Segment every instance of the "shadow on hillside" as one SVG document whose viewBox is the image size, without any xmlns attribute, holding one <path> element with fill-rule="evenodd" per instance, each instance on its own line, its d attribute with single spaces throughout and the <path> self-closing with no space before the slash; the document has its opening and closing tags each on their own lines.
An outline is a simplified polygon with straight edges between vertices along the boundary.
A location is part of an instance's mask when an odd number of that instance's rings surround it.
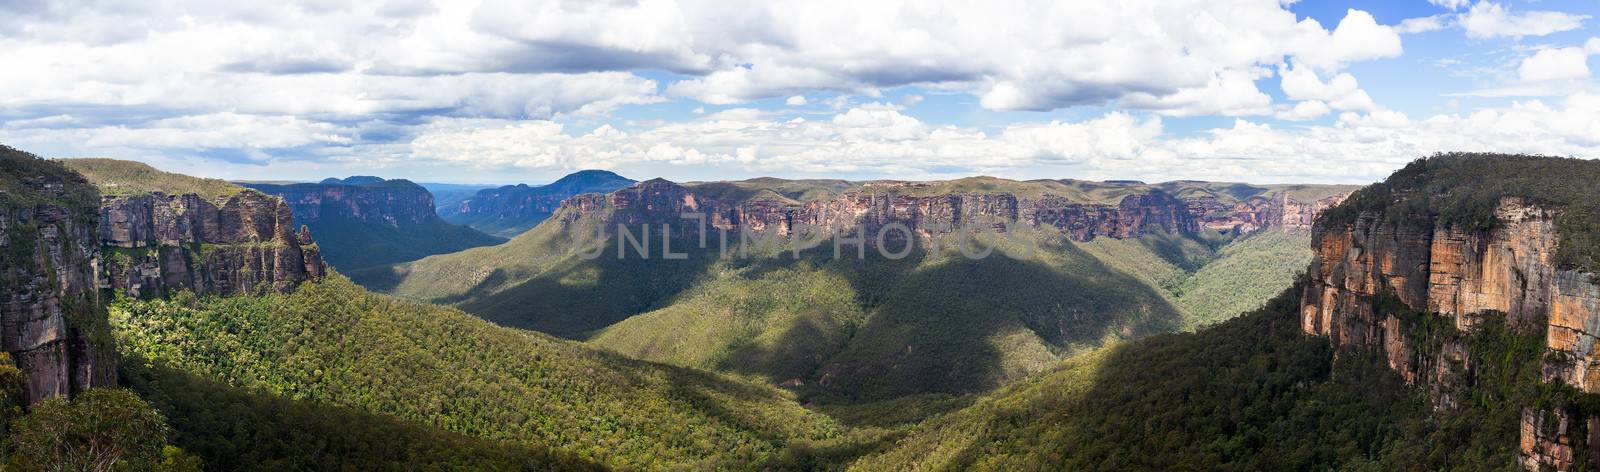
<svg viewBox="0 0 1600 472">
<path fill-rule="evenodd" d="M 717 258 L 716 249 L 691 249 L 691 242 L 676 239 L 672 248 L 674 254 L 687 254 L 682 260 L 664 258 L 659 238 L 653 238 L 646 256 L 642 257 L 630 247 L 618 257 L 616 236 L 606 239 L 604 253 L 592 260 L 570 257 L 551 268 L 525 281 L 503 288 L 505 274 L 497 271 L 465 293 L 434 301 L 438 303 L 460 303 L 459 308 L 501 325 L 535 330 L 558 336 L 577 339 L 634 315 L 665 306 L 681 292 L 693 286 Z"/>
<path fill-rule="evenodd" d="M 1327 339 L 1302 335 L 1297 314 L 1301 287 L 1297 285 L 1259 309 L 1195 333 L 1157 335 L 1113 347 L 1098 364 L 1079 363 L 1040 377 L 1028 385 L 998 392 L 992 399 L 944 420 L 949 429 L 968 431 L 971 435 L 947 434 L 938 447 L 960 449 L 947 469 L 960 470 L 981 463 L 1001 469 L 1016 468 L 1066 470 L 1329 470 L 1364 464 L 1375 469 L 1389 469 L 1372 461 L 1383 455 L 1408 456 L 1391 451 L 1406 434 L 1404 428 L 1429 428 L 1428 409 L 1373 350 L 1345 350 L 1337 356 Z M 1504 442 L 1508 460 L 1516 443 L 1514 419 L 1504 429 L 1512 432 Z M 1394 470 L 1433 470 L 1403 465 Z M 1461 449 L 1445 449 L 1452 454 L 1463 453 Z"/>
<path fill-rule="evenodd" d="M 915 270 L 892 286 L 847 348 L 823 369 L 819 381 L 822 401 L 871 401 L 925 393 L 965 394 L 986 391 L 1017 377 L 1052 366 L 1062 352 L 1073 346 L 1093 344 L 1107 338 L 1128 338 L 1175 330 L 1182 317 L 1160 294 L 1128 275 L 1113 270 L 1068 243 L 1045 246 L 1063 259 L 1057 263 L 997 256 L 974 260 L 955 256 Z"/>
<path fill-rule="evenodd" d="M 607 470 L 572 453 L 542 447 L 494 441 L 421 425 L 392 417 L 238 388 L 136 357 L 126 357 L 121 364 L 120 381 L 161 412 L 172 429 L 169 442 L 203 459 L 207 470 L 428 470 L 440 469 L 519 470 Z"/>
</svg>

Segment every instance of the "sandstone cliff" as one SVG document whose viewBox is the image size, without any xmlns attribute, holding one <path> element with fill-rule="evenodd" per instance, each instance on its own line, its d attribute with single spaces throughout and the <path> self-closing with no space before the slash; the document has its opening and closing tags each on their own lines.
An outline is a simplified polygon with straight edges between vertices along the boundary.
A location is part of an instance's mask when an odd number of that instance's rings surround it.
<svg viewBox="0 0 1600 472">
<path fill-rule="evenodd" d="M 1341 201 L 1343 196 L 1328 197 L 1308 205 L 1282 195 L 1272 199 L 1257 197 L 1226 207 L 1213 196 L 1184 200 L 1158 189 L 1131 193 L 1113 204 L 1053 195 L 1026 196 L 1005 192 L 928 193 L 913 183 L 897 182 L 871 183 L 831 197 L 804 201 L 758 196 L 746 199 L 715 198 L 696 188 L 656 178 L 606 195 L 585 193 L 563 201 L 560 217 L 564 224 L 606 211 L 606 222 L 633 225 L 644 223 L 670 223 L 676 231 L 697 231 L 698 221 L 677 219 L 676 214 L 703 213 L 709 228 L 734 231 L 771 232 L 785 236 L 803 227 L 817 227 L 852 235 L 858 228 L 870 236 L 889 223 L 901 223 L 923 238 L 976 226 L 1000 231 L 1008 227 L 1051 227 L 1064 231 L 1072 240 L 1087 241 L 1098 237 L 1129 238 L 1145 232 L 1194 233 L 1204 228 L 1249 232 L 1267 228 L 1308 229 L 1315 215 Z"/>
<path fill-rule="evenodd" d="M 22 395 L 28 404 L 49 396 L 69 395 L 89 388 L 110 385 L 115 383 L 114 354 L 99 293 L 95 288 L 94 261 L 99 253 L 95 225 L 97 215 L 94 189 L 80 177 L 57 165 L 0 145 L 0 261 L 0 350 L 8 351 L 28 379 Z"/>
<path fill-rule="evenodd" d="M 290 208 L 296 220 L 302 224 L 311 224 L 325 220 L 344 220 L 387 225 L 391 227 L 420 224 L 436 218 L 432 195 L 422 187 L 405 180 L 385 180 L 375 177 L 356 176 L 348 179 L 327 179 L 320 183 L 308 183 L 283 185 L 246 183 L 241 185 L 272 195 L 280 196 Z"/>
<path fill-rule="evenodd" d="M 474 247 L 496 244 L 503 240 L 466 227 L 449 224 L 436 215 L 432 194 L 424 188 L 407 180 L 389 180 L 368 176 L 357 176 L 344 179 L 327 179 L 321 182 L 283 185 L 263 184 L 242 184 L 248 187 L 283 198 L 295 221 L 308 227 L 317 237 L 324 256 L 330 265 L 347 274 L 371 267 L 415 260 L 431 255 L 454 252 Z"/>
<path fill-rule="evenodd" d="M 1559 269 L 1553 261 L 1560 239 L 1554 224 L 1555 212 L 1510 196 L 1501 200 L 1494 214 L 1500 225 L 1489 231 L 1468 231 L 1454 225 L 1431 225 L 1426 222 L 1386 223 L 1379 213 L 1365 211 L 1348 224 L 1317 228 L 1314 234 L 1315 255 L 1302 308 L 1302 327 L 1306 333 L 1329 337 L 1338 345 L 1366 345 L 1380 348 L 1391 366 L 1410 382 L 1424 386 L 1437 408 L 1454 409 L 1465 389 L 1470 388 L 1474 361 L 1460 338 L 1424 340 L 1379 300 L 1392 297 L 1411 309 L 1447 319 L 1458 331 L 1472 331 L 1488 312 L 1504 313 L 1506 322 L 1512 329 L 1545 335 L 1544 381 L 1564 383 L 1586 393 L 1600 392 L 1600 358 L 1595 349 L 1595 335 L 1600 329 L 1600 290 L 1587 273 Z M 1579 445 L 1599 443 L 1582 435 L 1596 433 L 1596 418 L 1578 418 L 1562 407 L 1539 410 L 1526 404 L 1519 447 L 1525 468 L 1570 468 Z M 1440 343 L 1438 349 L 1419 349 L 1418 342 Z M 1589 463 L 1600 457 L 1591 451 Z"/>
<path fill-rule="evenodd" d="M 106 249 L 100 263 L 100 286 L 137 296 L 161 296 L 185 289 L 198 294 L 234 294 L 289 290 L 304 281 L 324 276 L 325 270 L 319 249 L 304 226 L 295 231 L 290 209 L 281 199 L 250 190 L 246 190 L 211 201 L 194 194 L 175 196 L 157 192 L 147 195 L 103 197 L 96 234 Z"/>
</svg>

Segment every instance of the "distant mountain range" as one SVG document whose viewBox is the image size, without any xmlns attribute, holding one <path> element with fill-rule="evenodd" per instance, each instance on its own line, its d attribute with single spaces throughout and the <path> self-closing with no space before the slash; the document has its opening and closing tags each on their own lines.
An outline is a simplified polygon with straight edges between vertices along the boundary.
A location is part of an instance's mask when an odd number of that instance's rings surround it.
<svg viewBox="0 0 1600 472">
<path fill-rule="evenodd" d="M 448 222 L 469 226 L 489 234 L 509 238 L 529 230 L 551 215 L 564 199 L 583 193 L 607 193 L 632 185 L 635 181 L 608 171 L 598 170 L 585 170 L 570 174 L 548 185 L 532 186 L 521 184 L 479 190 L 473 195 L 448 206 L 441 204 L 439 213 Z"/>
</svg>

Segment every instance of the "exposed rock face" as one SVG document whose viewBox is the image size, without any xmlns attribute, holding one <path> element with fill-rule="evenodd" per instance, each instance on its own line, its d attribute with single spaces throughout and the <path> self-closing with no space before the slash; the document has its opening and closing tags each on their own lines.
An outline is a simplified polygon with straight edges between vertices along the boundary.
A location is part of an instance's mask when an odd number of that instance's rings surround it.
<svg viewBox="0 0 1600 472">
<path fill-rule="evenodd" d="M 28 375 L 23 400 L 30 404 L 46 397 L 69 395 L 90 388 L 115 384 L 114 356 L 105 327 L 105 317 L 95 285 L 93 261 L 98 253 L 92 188 L 79 177 L 60 169 L 45 175 L 11 175 L 0 173 L 0 179 L 14 179 L 27 189 L 24 196 L 0 194 L 0 296 L 0 348 L 10 353 L 19 368 Z M 36 159 L 5 154 L 3 159 Z M 0 148 L 2 155 L 10 148 Z"/>
<path fill-rule="evenodd" d="M 976 226 L 1002 231 L 1009 226 L 1051 227 L 1063 230 L 1074 240 L 1087 241 L 1099 237 L 1128 238 L 1149 231 L 1196 232 L 1203 227 L 1240 229 L 1246 232 L 1269 227 L 1303 228 L 1309 225 L 1310 217 L 1328 207 L 1300 203 L 1284 197 L 1275 201 L 1259 197 L 1226 209 L 1217 209 L 1216 199 L 1183 200 L 1161 191 L 1129 195 L 1115 205 L 1079 202 L 1053 195 L 1024 199 L 1008 193 L 970 193 L 935 195 L 904 195 L 888 189 L 846 193 L 837 198 L 799 203 L 772 200 L 724 201 L 699 196 L 691 189 L 657 178 L 607 195 L 589 194 L 576 196 L 562 202 L 562 219 L 568 223 L 606 208 L 616 209 L 607 222 L 634 225 L 645 223 L 671 223 L 676 231 L 697 231 L 697 220 L 677 220 L 672 216 L 690 213 L 704 214 L 709 228 L 790 235 L 801 227 L 817 227 L 850 235 L 858 227 L 871 236 L 890 223 L 898 223 L 925 237 Z M 1296 205 L 1296 209 L 1286 213 L 1283 204 Z M 1292 219 L 1282 216 L 1289 213 L 1296 216 Z"/>
<path fill-rule="evenodd" d="M 310 224 L 326 219 L 376 223 L 394 227 L 424 223 L 436 217 L 432 194 L 422 187 L 405 180 L 385 180 L 374 177 L 357 176 L 346 179 L 326 179 L 322 183 L 281 185 L 257 184 L 243 184 L 265 193 L 282 197 L 301 224 Z"/>
<path fill-rule="evenodd" d="M 289 207 L 279 198 L 252 191 L 243 191 L 220 201 L 208 201 L 194 194 L 175 196 L 158 193 L 131 197 L 108 197 L 102 200 L 97 236 L 106 249 L 100 264 L 100 286 L 139 296 L 158 296 L 186 289 L 198 294 L 230 294 L 286 291 L 307 280 L 323 277 L 325 268 L 318 249 L 305 227 L 295 230 Z"/>
<path fill-rule="evenodd" d="M 1290 197 L 1285 193 L 1271 198 L 1253 197 L 1230 206 L 1210 197 L 1188 199 L 1190 212 L 1198 217 L 1203 227 L 1215 230 L 1236 230 L 1242 233 L 1248 233 L 1264 228 L 1281 228 L 1293 230 L 1309 230 L 1320 213 L 1342 202 L 1348 195 L 1337 195 L 1326 197 L 1310 203 L 1301 202 Z"/>
<path fill-rule="evenodd" d="M 1389 365 L 1411 381 L 1427 386 L 1439 408 L 1451 408 L 1456 403 L 1449 385 L 1465 385 L 1453 379 L 1471 366 L 1465 347 L 1446 342 L 1443 352 L 1420 359 L 1394 315 L 1374 312 L 1370 299 L 1389 292 L 1413 309 L 1448 317 L 1459 330 L 1475 329 L 1485 311 L 1502 312 L 1513 329 L 1545 331 L 1547 340 L 1545 380 L 1563 382 L 1587 393 L 1600 393 L 1600 356 L 1595 349 L 1595 333 L 1600 331 L 1600 288 L 1591 282 L 1589 274 L 1557 269 L 1552 261 L 1559 240 L 1550 212 L 1511 197 L 1501 201 L 1495 213 L 1502 225 L 1486 233 L 1467 232 L 1450 226 L 1416 229 L 1382 224 L 1378 215 L 1364 214 L 1348 227 L 1316 229 L 1314 236 L 1315 254 L 1301 312 L 1304 332 L 1331 338 L 1336 344 L 1380 346 L 1387 355 Z M 1563 467 L 1572 465 L 1573 444 L 1583 443 L 1569 427 L 1595 418 L 1567 418 L 1565 411 L 1525 413 L 1521 449 L 1526 467 Z"/>
</svg>

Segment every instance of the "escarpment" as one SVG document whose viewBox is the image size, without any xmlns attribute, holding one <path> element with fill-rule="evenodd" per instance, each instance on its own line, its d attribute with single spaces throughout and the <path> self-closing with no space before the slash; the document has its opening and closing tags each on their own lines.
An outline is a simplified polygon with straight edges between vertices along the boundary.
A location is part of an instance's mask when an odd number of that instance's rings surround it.
<svg viewBox="0 0 1600 472">
<path fill-rule="evenodd" d="M 319 249 L 304 226 L 296 231 L 289 207 L 280 199 L 248 189 L 211 201 L 195 194 L 169 195 L 160 192 L 145 195 L 105 197 L 101 203 L 97 236 L 105 250 L 100 266 L 100 286 L 136 296 L 159 296 L 185 290 L 200 294 L 234 294 L 289 290 L 304 281 L 321 277 L 326 273 Z"/>
<path fill-rule="evenodd" d="M 46 397 L 70 395 L 90 388 L 111 385 L 115 382 L 114 354 L 99 293 L 95 288 L 95 261 L 99 253 L 95 224 L 97 217 L 94 188 L 80 177 L 55 164 L 0 145 L 0 261 L 0 350 L 7 351 L 26 376 L 22 399 L 30 404 Z"/>
<path fill-rule="evenodd" d="M 858 229 L 870 237 L 891 224 L 904 225 L 910 232 L 924 238 L 963 230 L 1002 231 L 1049 226 L 1063 231 L 1074 241 L 1088 241 L 1098 237 L 1129 238 L 1145 232 L 1194 233 L 1204 229 L 1249 232 L 1269 228 L 1307 229 L 1315 215 L 1341 201 L 1344 195 L 1329 196 L 1308 205 L 1282 195 L 1272 198 L 1254 197 L 1229 205 L 1212 196 L 1183 199 L 1159 189 L 1135 190 L 1111 203 L 1052 194 L 1026 195 L 1002 191 L 933 193 L 922 188 L 928 183 L 873 182 L 832 197 L 803 201 L 763 196 L 737 200 L 705 195 L 698 187 L 681 185 L 657 178 L 608 194 L 582 194 L 563 201 L 558 217 L 565 225 L 601 214 L 606 223 L 633 225 L 650 223 L 669 224 L 676 233 L 691 234 L 698 232 L 702 221 L 708 229 L 789 235 L 808 227 L 850 235 Z M 682 215 L 702 215 L 693 219 Z"/>
<path fill-rule="evenodd" d="M 1339 346 L 1374 346 L 1407 381 L 1422 386 L 1437 409 L 1453 409 L 1474 390 L 1475 364 L 1495 359 L 1472 359 L 1470 345 L 1460 336 L 1438 336 L 1407 321 L 1405 311 L 1422 312 L 1424 317 L 1438 317 L 1459 333 L 1480 329 L 1487 313 L 1502 313 L 1510 330 L 1544 337 L 1543 381 L 1567 385 L 1585 394 L 1600 393 L 1600 358 L 1595 349 L 1595 334 L 1600 328 L 1600 289 L 1587 272 L 1560 269 L 1554 258 L 1561 239 L 1554 224 L 1555 211 L 1516 197 L 1505 197 L 1493 209 L 1498 225 L 1487 231 L 1465 229 L 1458 225 L 1417 221 L 1387 223 L 1380 212 L 1364 211 L 1350 221 L 1318 227 L 1314 233 L 1315 254 L 1301 309 L 1302 329 L 1309 334 L 1328 337 Z M 1595 464 L 1599 418 L 1579 413 L 1570 405 L 1523 405 L 1519 450 L 1521 464 L 1532 471 L 1544 468 L 1569 469 L 1580 454 Z"/>
<path fill-rule="evenodd" d="M 241 184 L 247 187 L 282 198 L 300 223 L 308 224 L 324 220 L 344 220 L 380 224 L 392 227 L 421 224 L 436 219 L 433 197 L 425 188 L 405 180 L 385 180 L 375 177 L 353 177 L 344 180 L 328 179 L 320 183 L 308 183 L 281 185 L 271 184 Z"/>
</svg>

